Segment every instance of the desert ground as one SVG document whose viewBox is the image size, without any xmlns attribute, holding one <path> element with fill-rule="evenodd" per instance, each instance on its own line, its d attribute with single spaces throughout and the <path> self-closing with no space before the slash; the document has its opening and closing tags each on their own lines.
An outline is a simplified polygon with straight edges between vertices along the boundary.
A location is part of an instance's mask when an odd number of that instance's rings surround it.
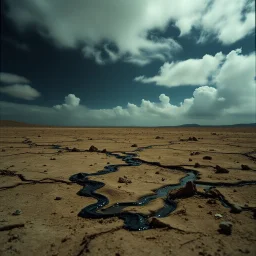
<svg viewBox="0 0 256 256">
<path fill-rule="evenodd" d="M 256 128 L 250 128 L 117 128 L 64 128 L 30 127 L 0 127 L 0 255 L 117 255 L 203 255 L 207 256 L 230 255 L 256 255 L 256 211 Z M 117 171 L 88 177 L 89 181 L 101 182 L 106 184 L 94 192 L 108 198 L 109 202 L 97 210 L 104 216 L 104 210 L 117 203 L 134 202 L 147 195 L 153 195 L 161 188 L 166 189 L 173 184 L 179 184 L 180 180 L 193 171 L 196 177 L 193 183 L 196 188 L 196 193 L 178 196 L 178 192 L 182 190 L 182 186 L 160 196 L 143 205 L 129 205 L 121 211 L 145 216 L 149 228 L 139 231 L 128 229 L 120 215 L 102 217 L 79 217 L 79 212 L 84 208 L 98 202 L 94 197 L 78 195 L 83 186 L 68 179 L 73 175 L 80 173 L 94 174 L 108 166 L 123 164 Z M 111 153 L 125 156 L 135 152 L 133 159 L 140 163 L 135 166 L 131 166 Z M 165 217 L 158 216 L 159 210 L 168 206 L 168 202 L 177 204 L 176 208 Z M 228 223 L 229 232 L 224 232 L 219 225 L 223 222 Z"/>
</svg>

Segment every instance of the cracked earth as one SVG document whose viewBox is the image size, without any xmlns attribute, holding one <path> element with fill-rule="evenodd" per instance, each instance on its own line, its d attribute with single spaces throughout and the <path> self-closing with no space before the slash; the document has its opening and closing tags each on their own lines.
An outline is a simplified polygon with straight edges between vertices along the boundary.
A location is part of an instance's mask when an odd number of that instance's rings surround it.
<svg viewBox="0 0 256 256">
<path fill-rule="evenodd" d="M 85 219 L 77 216 L 80 210 L 86 206 L 96 202 L 94 198 L 77 196 L 76 192 L 82 187 L 69 181 L 69 176 L 80 172 L 93 173 L 103 169 L 105 165 L 124 164 L 121 160 L 99 151 L 106 149 L 110 152 L 120 153 L 133 151 L 136 147 L 130 147 L 136 143 L 138 147 L 153 146 L 138 153 L 138 158 L 144 162 L 141 166 L 123 166 L 116 172 L 89 178 L 107 184 L 96 192 L 108 197 L 110 206 L 119 202 L 131 202 L 163 186 L 178 183 L 185 174 L 180 171 L 180 167 L 192 169 L 200 173 L 198 182 L 237 183 L 247 181 L 256 183 L 256 129 L 251 128 L 80 128 L 0 128 L 0 255 L 173 255 L 256 255 L 255 244 L 256 237 L 255 214 L 251 211 L 243 211 L 238 214 L 232 213 L 218 201 L 214 204 L 210 204 L 204 199 L 194 196 L 177 201 L 178 205 L 176 211 L 164 218 L 159 218 L 161 225 L 153 229 L 142 231 L 129 231 L 123 228 L 123 221 L 115 217 L 106 219 Z M 256 185 L 222 187 L 217 189 L 229 202 L 237 204 L 243 208 L 256 209 Z M 149 214 L 163 207 L 165 198 L 159 198 L 139 208 L 130 206 L 126 210 L 145 214 Z M 232 235 L 219 234 L 218 230 L 220 221 L 230 221 L 233 226 Z M 216 164 L 226 169 L 229 173 L 215 173 Z M 132 183 L 118 183 L 118 178 L 126 176 Z M 94 153 L 88 151 L 92 144 L 100 150 Z M 196 137 L 198 141 L 186 140 L 190 137 Z M 220 219 L 215 219 L 215 214 L 222 214 Z M 178 167 L 170 170 L 163 166 Z M 77 148 L 77 153 L 67 149 Z M 209 155 L 211 159 L 202 159 Z M 240 167 L 242 165 L 249 167 L 248 169 Z M 59 150 L 54 145 L 61 145 Z"/>
</svg>

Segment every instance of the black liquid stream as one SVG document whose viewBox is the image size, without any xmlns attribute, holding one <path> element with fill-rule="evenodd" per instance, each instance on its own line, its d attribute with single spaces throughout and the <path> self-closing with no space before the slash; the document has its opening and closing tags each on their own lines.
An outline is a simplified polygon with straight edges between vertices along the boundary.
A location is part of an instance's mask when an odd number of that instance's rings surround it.
<svg viewBox="0 0 256 256">
<path fill-rule="evenodd" d="M 116 153 L 107 153 L 107 155 L 115 157 L 125 162 L 127 164 L 111 165 L 105 166 L 104 169 L 95 173 L 81 173 L 75 174 L 70 177 L 70 181 L 78 184 L 83 187 L 77 194 L 81 196 L 95 198 L 98 202 L 87 206 L 79 212 L 78 216 L 85 218 L 94 218 L 98 219 L 103 218 L 108 218 L 116 216 L 124 221 L 124 228 L 135 231 L 146 230 L 152 228 L 149 221 L 149 217 L 157 217 L 159 218 L 167 216 L 176 209 L 177 205 L 176 201 L 165 199 L 164 207 L 149 215 L 138 213 L 134 213 L 122 210 L 129 206 L 142 206 L 157 198 L 166 198 L 168 194 L 171 190 L 181 188 L 189 181 L 193 181 L 206 190 L 214 186 L 223 186 L 228 187 L 255 184 L 256 182 L 239 182 L 235 184 L 202 182 L 196 182 L 197 178 L 198 172 L 194 170 L 185 169 L 181 167 L 180 170 L 186 173 L 186 176 L 181 179 L 179 184 L 168 185 L 160 188 L 153 191 L 155 194 L 146 195 L 140 198 L 135 202 L 117 203 L 105 209 L 101 209 L 105 206 L 109 204 L 109 199 L 105 196 L 95 192 L 97 190 L 103 187 L 105 184 L 101 182 L 89 180 L 89 176 L 98 176 L 118 171 L 119 168 L 125 166 L 138 166 L 144 163 L 136 158 L 138 156 L 135 152 L 141 151 L 152 146 L 139 148 L 131 153 L 122 152 L 126 155 L 122 156 Z M 223 198 L 219 198 L 219 199 L 224 207 L 230 207 L 230 203 Z M 172 167 L 164 167 L 170 169 L 175 169 Z M 154 165 L 154 162 L 149 164 Z"/>
</svg>

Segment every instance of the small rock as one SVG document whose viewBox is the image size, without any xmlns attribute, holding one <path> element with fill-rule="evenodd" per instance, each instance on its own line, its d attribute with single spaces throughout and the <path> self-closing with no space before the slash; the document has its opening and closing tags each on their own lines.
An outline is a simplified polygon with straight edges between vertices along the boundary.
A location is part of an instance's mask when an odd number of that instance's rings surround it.
<svg viewBox="0 0 256 256">
<path fill-rule="evenodd" d="M 189 157 L 189 161 L 192 161 L 191 157 L 190 159 Z"/>
<path fill-rule="evenodd" d="M 89 149 L 90 152 L 97 152 L 98 150 L 98 148 L 92 145 Z"/>
<path fill-rule="evenodd" d="M 216 165 L 215 169 L 216 169 L 215 173 L 229 173 L 229 171 L 228 170 L 224 168 L 219 166 L 220 165 Z"/>
<path fill-rule="evenodd" d="M 20 239 L 18 238 L 20 237 L 16 234 L 12 235 L 8 240 L 8 242 L 12 242 L 14 240 Z"/>
<path fill-rule="evenodd" d="M 201 153 L 199 152 L 191 152 L 190 154 L 191 156 L 195 155 L 199 155 Z"/>
<path fill-rule="evenodd" d="M 177 198 L 188 197 L 193 196 L 197 191 L 196 186 L 192 181 L 188 181 L 185 186 L 185 187 L 178 189 L 179 190 L 170 191 L 168 195 L 168 198 L 173 200 Z"/>
<path fill-rule="evenodd" d="M 7 150 L 3 149 L 0 151 L 4 152 Z"/>
<path fill-rule="evenodd" d="M 102 153 L 106 153 L 107 151 L 108 150 L 104 149 L 103 148 Z"/>
<path fill-rule="evenodd" d="M 197 141 L 199 140 L 195 137 L 190 137 L 189 136 L 188 141 Z"/>
<path fill-rule="evenodd" d="M 132 183 L 131 180 L 130 180 L 126 177 L 119 177 L 118 182 L 120 183 L 124 183 L 129 184 L 127 183 Z"/>
<path fill-rule="evenodd" d="M 199 205 L 198 204 L 198 208 L 203 208 L 203 206 Z"/>
<path fill-rule="evenodd" d="M 67 241 L 69 239 L 66 237 L 62 239 L 61 242 L 63 243 Z"/>
<path fill-rule="evenodd" d="M 163 181 L 165 181 L 165 178 L 160 179 Z"/>
<path fill-rule="evenodd" d="M 20 210 L 16 210 L 16 211 L 12 213 L 12 215 L 17 216 L 22 214 L 22 211 Z"/>
<path fill-rule="evenodd" d="M 243 165 L 242 163 L 241 168 L 243 170 L 251 170 L 251 168 L 247 165 Z"/>
<path fill-rule="evenodd" d="M 232 206 L 231 204 L 231 208 L 230 212 L 233 213 L 241 213 L 242 212 L 242 208 L 238 205 L 237 204 L 233 204 Z"/>
<path fill-rule="evenodd" d="M 61 200 L 63 198 L 58 196 L 53 200 Z"/>
<path fill-rule="evenodd" d="M 204 156 L 203 159 L 206 160 L 212 160 L 212 157 L 210 156 Z"/>
<path fill-rule="evenodd" d="M 232 226 L 233 226 L 231 222 L 227 221 L 222 221 L 219 225 L 219 232 L 224 234 L 229 235 L 232 233 Z"/>
<path fill-rule="evenodd" d="M 199 168 L 201 165 L 199 163 L 195 163 L 194 166 L 194 168 Z"/>
<path fill-rule="evenodd" d="M 53 157 L 51 158 L 49 159 L 51 160 L 55 160 L 57 159 Z"/>
<path fill-rule="evenodd" d="M 217 214 L 214 215 L 216 219 L 219 219 L 223 217 L 222 215 L 217 213 Z"/>
<path fill-rule="evenodd" d="M 209 199 L 208 201 L 207 199 L 207 204 L 216 204 L 216 200 L 214 199 Z"/>
<path fill-rule="evenodd" d="M 138 145 L 137 144 L 133 144 L 133 145 L 130 146 L 132 147 L 138 147 Z"/>
<path fill-rule="evenodd" d="M 155 174 L 159 174 L 161 172 L 157 171 L 156 170 Z"/>
<path fill-rule="evenodd" d="M 214 132 L 212 132 L 211 135 L 218 135 Z"/>
</svg>

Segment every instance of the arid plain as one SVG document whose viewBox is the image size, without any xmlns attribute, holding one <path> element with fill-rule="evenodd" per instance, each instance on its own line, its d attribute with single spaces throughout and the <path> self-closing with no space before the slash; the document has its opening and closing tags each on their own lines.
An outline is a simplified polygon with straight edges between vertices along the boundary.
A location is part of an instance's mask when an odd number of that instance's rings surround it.
<svg viewBox="0 0 256 256">
<path fill-rule="evenodd" d="M 250 128 L 135 128 L 55 128 L 33 127 L 0 127 L 0 255 L 145 255 L 203 255 L 207 256 L 222 255 L 255 255 L 256 233 L 255 217 L 256 201 L 256 128 Z M 197 187 L 197 191 L 203 193 L 204 189 L 200 184 L 212 183 L 216 185 L 215 191 L 230 205 L 236 205 L 240 210 L 235 212 L 224 206 L 219 198 L 209 199 L 198 194 L 176 199 L 177 207 L 171 214 L 162 218 L 153 217 L 155 213 L 166 205 L 166 196 L 157 198 L 142 206 L 128 206 L 122 210 L 151 216 L 148 220 L 151 224 L 151 228 L 143 231 L 129 231 L 124 226 L 124 221 L 118 217 L 100 218 L 82 218 L 77 215 L 84 207 L 96 203 L 96 199 L 77 195 L 82 186 L 69 180 L 70 176 L 77 173 L 96 173 L 106 166 L 127 163 L 109 153 L 116 153 L 122 156 L 139 148 L 153 146 L 137 152 L 136 158 L 141 164 L 137 166 L 122 166 L 115 172 L 89 177 L 90 180 L 102 182 L 106 184 L 96 192 L 109 198 L 109 204 L 105 208 L 119 202 L 135 202 L 144 195 L 154 194 L 155 190 L 172 184 L 176 184 L 191 171 L 197 171 L 197 176 L 194 182 Z M 232 223 L 232 234 L 221 233 L 218 226 L 223 221 Z M 226 171 L 220 173 L 217 166 Z M 97 148 L 89 150 L 92 145 Z"/>
</svg>

